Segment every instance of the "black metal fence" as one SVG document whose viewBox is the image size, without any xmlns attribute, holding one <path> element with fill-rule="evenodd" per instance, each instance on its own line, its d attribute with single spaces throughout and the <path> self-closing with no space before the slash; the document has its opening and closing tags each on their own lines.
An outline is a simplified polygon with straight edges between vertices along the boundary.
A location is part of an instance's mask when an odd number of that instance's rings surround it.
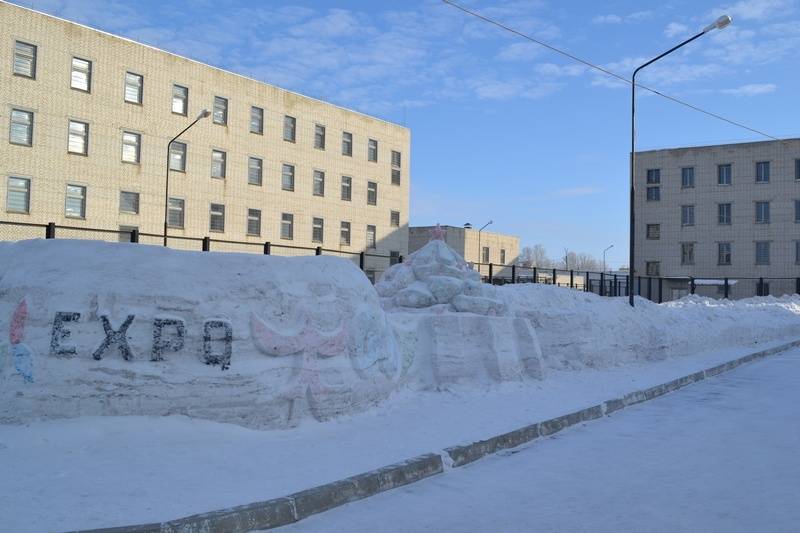
<svg viewBox="0 0 800 533">
<path fill-rule="evenodd" d="M 800 294 L 800 277 L 788 278 L 764 277 L 760 278 L 742 277 L 715 278 L 711 277 L 659 277 L 635 276 L 631 288 L 626 273 L 583 271 L 475 262 L 474 267 L 480 272 L 483 282 L 498 285 L 513 283 L 537 283 L 553 285 L 610 297 L 627 297 L 632 289 L 634 294 L 658 303 L 674 300 L 690 294 L 722 299 L 737 299 L 758 296 Z M 402 256 L 331 249 L 321 247 L 305 247 L 267 241 L 235 241 L 205 237 L 191 237 L 167 235 L 168 247 L 185 250 L 232 252 L 285 256 L 332 255 L 352 260 L 374 284 L 391 265 L 404 261 Z M 164 242 L 163 234 L 144 233 L 135 228 L 112 230 L 61 225 L 0 221 L 0 241 L 12 241 L 37 238 L 99 240 L 136 243 L 161 246 Z"/>
<path fill-rule="evenodd" d="M 313 247 L 299 246 L 267 241 L 238 241 L 214 238 L 209 236 L 193 237 L 167 235 L 167 245 L 171 248 L 193 251 L 209 251 L 250 253 L 281 256 L 333 255 L 352 260 L 374 284 L 384 271 L 394 264 L 403 261 L 402 255 L 385 255 L 376 253 L 329 249 L 321 246 Z M 53 239 L 99 240 L 114 242 L 124 242 L 163 246 L 164 242 L 164 235 L 141 232 L 136 228 L 112 230 L 61 225 L 53 223 L 43 224 L 0 221 L 0 241 L 13 241 L 38 238 Z"/>
</svg>

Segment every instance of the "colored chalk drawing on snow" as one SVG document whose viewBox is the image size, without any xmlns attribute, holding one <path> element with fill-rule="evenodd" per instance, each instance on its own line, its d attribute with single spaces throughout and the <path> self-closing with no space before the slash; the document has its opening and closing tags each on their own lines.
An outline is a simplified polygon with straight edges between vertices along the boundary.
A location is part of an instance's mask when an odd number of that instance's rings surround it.
<svg viewBox="0 0 800 533">
<path fill-rule="evenodd" d="M 23 343 L 24 337 L 25 324 L 28 314 L 27 301 L 23 298 L 16 308 L 11 318 L 9 332 L 9 338 L 11 345 L 11 351 L 14 367 L 17 373 L 23 378 L 26 383 L 31 383 L 34 381 L 33 374 L 33 352 L 27 345 Z M 2 363 L 0 363 L 0 368 L 2 368 Z"/>
</svg>

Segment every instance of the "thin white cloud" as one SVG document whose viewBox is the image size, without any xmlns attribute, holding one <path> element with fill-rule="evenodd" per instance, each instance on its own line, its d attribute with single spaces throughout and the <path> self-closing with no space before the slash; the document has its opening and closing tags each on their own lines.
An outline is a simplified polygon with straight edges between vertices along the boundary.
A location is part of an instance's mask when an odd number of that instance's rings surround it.
<svg viewBox="0 0 800 533">
<path fill-rule="evenodd" d="M 773 18 L 773 17 L 785 15 L 788 11 L 792 11 L 796 5 L 794 0 L 741 0 L 733 4 L 716 8 L 712 10 L 709 18 L 714 18 L 724 14 L 730 14 L 735 21 L 739 19 L 746 21 L 759 21 Z"/>
<path fill-rule="evenodd" d="M 748 84 L 735 88 L 721 90 L 722 93 L 735 96 L 742 96 L 746 97 L 767 94 L 777 91 L 777 85 L 770 83 L 766 84 Z"/>
<path fill-rule="evenodd" d="M 559 189 L 553 192 L 553 196 L 564 197 L 575 197 L 588 196 L 598 194 L 605 192 L 604 188 L 592 186 L 580 186 L 576 187 L 566 188 Z"/>
<path fill-rule="evenodd" d="M 651 19 L 653 16 L 653 12 L 648 10 L 649 11 L 639 11 L 624 15 L 613 14 L 597 15 L 591 20 L 595 24 L 613 24 L 632 23 L 636 23 Z"/>
<path fill-rule="evenodd" d="M 669 38 L 675 37 L 679 35 L 684 35 L 688 33 L 689 29 L 686 25 L 674 22 L 670 22 L 667 26 L 664 31 L 664 35 Z"/>
<path fill-rule="evenodd" d="M 497 56 L 499 60 L 508 62 L 521 61 L 530 61 L 535 59 L 542 55 L 543 51 L 542 47 L 534 43 L 528 42 L 517 42 L 506 46 L 501 49 Z"/>
<path fill-rule="evenodd" d="M 609 14 L 605 15 L 600 15 L 596 16 L 591 20 L 595 24 L 619 24 L 623 22 L 623 18 L 621 16 L 614 14 Z"/>
</svg>

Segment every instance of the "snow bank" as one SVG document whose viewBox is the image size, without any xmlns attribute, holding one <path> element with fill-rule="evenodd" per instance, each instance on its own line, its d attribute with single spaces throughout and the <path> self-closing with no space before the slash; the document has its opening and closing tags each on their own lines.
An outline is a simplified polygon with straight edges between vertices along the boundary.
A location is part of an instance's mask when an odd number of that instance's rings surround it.
<svg viewBox="0 0 800 533">
<path fill-rule="evenodd" d="M 62 240 L 0 243 L 0 390 L 0 421 L 20 421 L 32 418 L 106 414 L 182 414 L 257 427 L 287 427 L 309 416 L 321 420 L 362 410 L 382 401 L 396 386 L 399 370 L 397 345 L 378 298 L 365 276 L 350 262 L 331 257 L 291 258 L 237 254 L 186 252 L 141 245 Z"/>
</svg>

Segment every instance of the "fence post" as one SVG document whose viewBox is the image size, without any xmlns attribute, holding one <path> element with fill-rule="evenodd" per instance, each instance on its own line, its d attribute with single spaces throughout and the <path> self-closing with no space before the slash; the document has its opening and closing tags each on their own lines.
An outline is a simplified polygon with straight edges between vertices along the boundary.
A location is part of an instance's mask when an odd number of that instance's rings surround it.
<svg viewBox="0 0 800 533">
<path fill-rule="evenodd" d="M 729 278 L 725 276 L 724 281 L 724 299 L 728 299 L 729 297 Z"/>
<path fill-rule="evenodd" d="M 516 266 L 515 264 L 510 268 L 512 269 L 511 276 L 511 283 L 514 284 L 516 283 Z"/>
<path fill-rule="evenodd" d="M 318 255 L 322 255 L 322 250 L 321 246 L 317 246 L 315 249 L 315 255 L 320 256 Z"/>
<path fill-rule="evenodd" d="M 663 303 L 663 278 L 659 277 L 658 280 L 658 285 L 659 295 L 658 302 L 659 304 Z"/>
<path fill-rule="evenodd" d="M 605 273 L 601 271 L 600 276 L 600 282 L 599 295 L 601 296 L 605 296 Z"/>
<path fill-rule="evenodd" d="M 404 257 L 403 255 L 399 255 L 398 258 L 398 263 L 402 264 L 404 261 Z"/>
<path fill-rule="evenodd" d="M 653 301 L 652 296 L 652 277 L 648 277 L 647 279 L 648 295 L 648 299 L 652 301 Z"/>
<path fill-rule="evenodd" d="M 55 223 L 51 222 L 47 223 L 45 239 L 55 239 L 55 233 L 56 227 Z"/>
<path fill-rule="evenodd" d="M 798 294 L 800 294 L 800 277 L 798 278 L 796 278 L 796 291 L 794 291 Z"/>
<path fill-rule="evenodd" d="M 617 275 L 615 273 L 613 276 L 613 281 L 614 287 L 612 293 L 613 296 L 619 296 L 618 281 Z"/>
<path fill-rule="evenodd" d="M 570 288 L 574 288 L 574 270 L 570 270 Z"/>
<path fill-rule="evenodd" d="M 557 286 L 557 270 L 558 269 L 554 268 L 552 270 L 552 284 Z"/>
<path fill-rule="evenodd" d="M 202 252 L 206 252 L 210 251 L 210 237 L 205 237 L 203 238 L 202 243 Z"/>
<path fill-rule="evenodd" d="M 586 270 L 585 275 L 585 282 L 584 291 L 587 292 L 591 292 L 590 277 L 590 272 Z"/>
<path fill-rule="evenodd" d="M 489 284 L 493 284 L 493 263 L 490 262 L 489 265 L 489 271 L 488 276 Z"/>
<path fill-rule="evenodd" d="M 690 277 L 690 292 L 693 296 L 695 294 L 696 286 L 694 277 Z"/>
<path fill-rule="evenodd" d="M 763 277 L 759 277 L 758 288 L 758 296 L 764 296 L 764 284 Z"/>
<path fill-rule="evenodd" d="M 138 243 L 139 241 L 139 230 L 135 228 L 131 230 L 130 235 L 130 242 L 133 243 Z"/>
<path fill-rule="evenodd" d="M 267 240 L 264 244 L 263 250 L 263 254 L 266 255 L 271 255 L 271 243 L 268 241 Z"/>
<path fill-rule="evenodd" d="M 641 276 L 637 276 L 637 293 L 640 297 L 642 293 L 641 279 Z"/>
<path fill-rule="evenodd" d="M 537 267 L 533 267 L 533 283 L 538 283 L 538 276 Z"/>
<path fill-rule="evenodd" d="M 359 255 L 359 266 L 360 270 L 365 271 L 365 252 L 361 251 Z"/>
</svg>

